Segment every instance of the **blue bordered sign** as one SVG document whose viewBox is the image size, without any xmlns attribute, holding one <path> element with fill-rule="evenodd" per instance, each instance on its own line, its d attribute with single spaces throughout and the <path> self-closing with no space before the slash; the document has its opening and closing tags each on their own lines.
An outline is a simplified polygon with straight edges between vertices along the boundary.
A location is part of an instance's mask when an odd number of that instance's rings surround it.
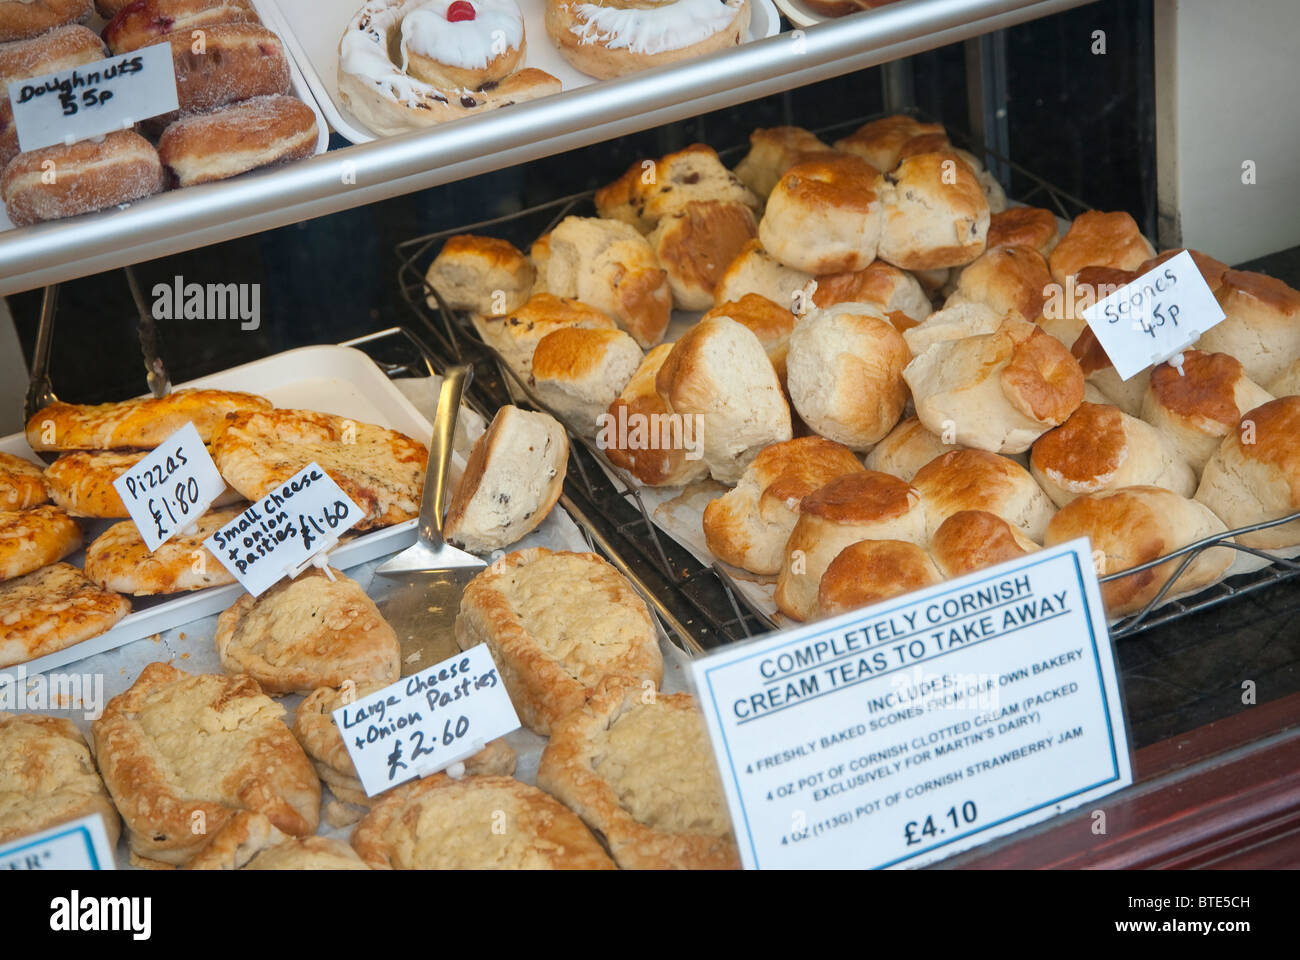
<svg viewBox="0 0 1300 960">
<path fill-rule="evenodd" d="M 96 813 L 35 834 L 29 835 L 0 848 L 0 870 L 115 870 L 114 856 L 105 831 L 102 818 Z"/>
<path fill-rule="evenodd" d="M 1110 641 L 1087 540 L 1078 540 L 884 603 L 725 650 L 691 664 L 744 862 L 747 868 L 872 868 L 921 866 L 1095 800 L 1132 783 L 1128 738 Z"/>
</svg>

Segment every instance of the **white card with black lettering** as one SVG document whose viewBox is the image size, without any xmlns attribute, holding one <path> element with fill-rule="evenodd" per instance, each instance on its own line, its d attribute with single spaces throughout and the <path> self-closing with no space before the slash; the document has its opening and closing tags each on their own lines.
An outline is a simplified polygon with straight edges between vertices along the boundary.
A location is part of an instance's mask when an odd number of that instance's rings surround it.
<svg viewBox="0 0 1300 960">
<path fill-rule="evenodd" d="M 258 596 L 289 572 L 295 572 L 315 556 L 333 547 L 342 534 L 364 518 L 365 514 L 317 463 L 312 462 L 288 480 L 281 483 L 204 541 L 204 545 L 236 578 L 251 595 Z"/>
<path fill-rule="evenodd" d="M 0 872 L 11 870 L 111 870 L 116 869 L 113 851 L 106 833 L 103 820 L 99 814 L 92 814 L 40 832 L 22 837 L 0 847 Z"/>
<path fill-rule="evenodd" d="M 519 720 L 486 644 L 479 644 L 458 655 L 335 710 L 333 716 L 368 797 L 410 780 L 430 775 L 480 751 L 486 743 L 519 728 Z"/>
<path fill-rule="evenodd" d="M 137 122 L 178 109 L 178 103 L 171 44 L 161 43 L 91 63 L 9 83 L 8 88 L 20 150 L 25 152 L 57 144 L 69 143 L 132 127 Z"/>
<path fill-rule="evenodd" d="M 691 668 L 709 728 L 744 865 L 749 868 L 872 868 L 921 866 L 1095 800 L 1132 783 L 1128 741 L 1112 651 L 1088 543 L 1078 540 L 877 605 L 733 647 L 693 662 Z"/>
<path fill-rule="evenodd" d="M 226 485 L 192 422 L 176 431 L 140 461 L 120 475 L 113 484 L 150 551 L 154 551 L 177 533 L 191 526 L 226 489 Z"/>
<path fill-rule="evenodd" d="M 1146 368 L 1167 360 L 1189 347 L 1205 332 L 1225 318 L 1223 312 L 1188 251 L 1184 251 L 1082 311 L 1084 316 L 1121 379 L 1127 380 Z"/>
</svg>

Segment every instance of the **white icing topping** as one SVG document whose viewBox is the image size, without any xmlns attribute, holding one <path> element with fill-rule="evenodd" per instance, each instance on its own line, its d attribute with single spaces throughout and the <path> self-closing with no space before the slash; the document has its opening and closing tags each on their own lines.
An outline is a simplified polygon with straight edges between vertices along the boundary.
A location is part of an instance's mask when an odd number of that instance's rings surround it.
<svg viewBox="0 0 1300 960">
<path fill-rule="evenodd" d="M 486 68 L 492 60 L 510 50 L 518 50 L 525 36 L 523 19 L 515 0 L 472 0 L 476 13 L 475 20 L 448 22 L 446 18 L 447 9 L 454 0 L 430 0 L 406 15 L 401 24 L 402 63 L 407 63 L 407 49 L 438 62 L 465 69 Z"/>
<path fill-rule="evenodd" d="M 605 7 L 597 3 L 578 3 L 574 9 L 577 21 L 570 29 L 583 44 L 598 44 L 613 49 L 628 49 L 631 53 L 651 55 L 687 47 L 705 40 L 728 27 L 737 17 L 740 0 L 676 0 L 658 7 L 649 9 L 625 9 Z"/>
<path fill-rule="evenodd" d="M 443 14 L 450 3 L 438 0 L 368 0 L 351 21 L 340 43 L 340 66 L 344 72 L 368 82 L 381 92 L 406 105 L 435 99 L 446 103 L 448 93 L 408 75 L 395 63 L 389 47 L 390 37 L 398 46 L 402 41 L 402 23 L 411 13 L 426 7 L 442 9 Z M 482 31 L 485 8 L 491 7 L 494 14 L 512 10 L 519 24 L 520 43 L 523 31 L 522 20 L 515 0 L 473 0 L 478 16 L 475 21 L 466 21 L 450 24 L 443 21 L 442 27 L 475 27 Z M 484 31 L 489 50 L 492 42 L 492 29 Z M 394 50 L 395 54 L 405 57 L 401 50 Z"/>
</svg>

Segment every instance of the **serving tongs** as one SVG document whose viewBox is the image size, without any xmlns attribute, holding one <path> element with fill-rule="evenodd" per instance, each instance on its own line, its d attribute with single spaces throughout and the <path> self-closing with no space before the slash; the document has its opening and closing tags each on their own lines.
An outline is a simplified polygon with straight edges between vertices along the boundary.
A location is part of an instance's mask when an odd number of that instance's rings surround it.
<svg viewBox="0 0 1300 960">
<path fill-rule="evenodd" d="M 446 543 L 443 537 L 443 516 L 446 499 L 447 475 L 451 460 L 456 423 L 464 390 L 473 374 L 469 366 L 451 366 L 444 371 L 434 421 L 415 544 L 380 565 L 375 573 L 396 580 L 392 590 L 379 603 L 380 611 L 397 634 L 401 650 L 403 676 L 414 674 L 456 654 L 460 650 L 454 636 L 454 626 L 465 585 L 486 566 L 485 561 Z"/>
</svg>

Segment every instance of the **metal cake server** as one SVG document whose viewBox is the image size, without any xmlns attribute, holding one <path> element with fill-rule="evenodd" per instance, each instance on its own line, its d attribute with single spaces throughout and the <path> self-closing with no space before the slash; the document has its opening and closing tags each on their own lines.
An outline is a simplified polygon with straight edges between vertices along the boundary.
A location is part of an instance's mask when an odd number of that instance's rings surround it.
<svg viewBox="0 0 1300 960">
<path fill-rule="evenodd" d="M 381 564 L 374 572 L 395 581 L 379 603 L 380 611 L 396 632 L 401 646 L 402 676 L 412 675 L 459 652 L 453 629 L 465 585 L 487 565 L 484 560 L 446 544 L 442 534 L 448 470 L 451 461 L 455 428 L 463 392 L 473 374 L 469 366 L 453 366 L 444 371 L 434 419 L 434 426 L 422 496 L 417 543 Z"/>
</svg>

